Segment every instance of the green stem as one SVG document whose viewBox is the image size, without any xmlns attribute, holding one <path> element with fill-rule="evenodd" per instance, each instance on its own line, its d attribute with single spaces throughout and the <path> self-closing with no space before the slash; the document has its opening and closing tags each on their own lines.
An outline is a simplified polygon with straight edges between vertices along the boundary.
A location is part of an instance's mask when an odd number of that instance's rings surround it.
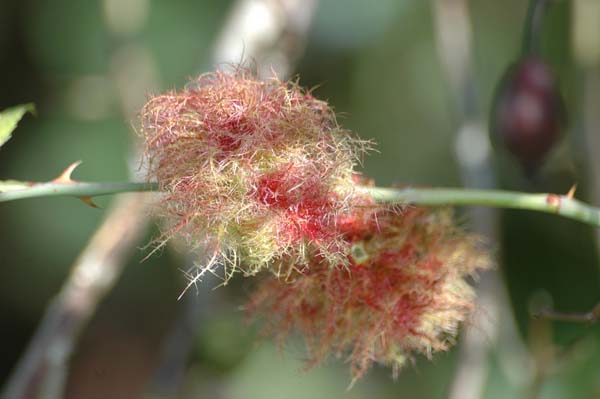
<svg viewBox="0 0 600 399">
<path fill-rule="evenodd" d="M 369 193 L 379 202 L 394 204 L 410 204 L 426 206 L 459 206 L 466 205 L 528 210 L 556 214 L 563 217 L 576 220 L 593 226 L 600 227 L 600 208 L 594 207 L 572 198 L 567 195 L 547 194 L 532 194 L 499 190 L 486 190 L 435 188 L 420 189 L 414 188 L 395 189 L 391 188 L 371 187 L 360 190 Z M 56 196 L 91 197 L 128 192 L 157 191 L 156 183 L 123 182 L 109 183 L 78 182 L 66 183 L 49 183 L 30 184 L 25 188 L 10 189 L 0 193 L 0 202 L 4 202 L 28 198 Z"/>
<path fill-rule="evenodd" d="M 497 190 L 451 189 L 440 188 L 424 189 L 416 189 L 410 188 L 404 189 L 370 188 L 365 190 L 374 196 L 378 201 L 386 203 L 406 203 L 427 206 L 434 206 L 451 205 L 455 206 L 466 205 L 485 206 L 503 208 L 528 210 L 556 214 L 566 218 L 573 219 L 593 226 L 600 227 L 600 208 L 593 207 L 566 195 L 548 194 L 532 194 L 509 191 Z"/>
<path fill-rule="evenodd" d="M 16 189 L 11 189 L 0 193 L 0 202 L 4 202 L 22 199 L 41 197 L 58 196 L 91 197 L 128 192 L 157 191 L 157 185 L 152 183 L 124 182 L 94 183 L 96 182 L 83 182 L 61 183 L 49 182 L 47 183 L 37 183 L 33 184 L 29 183 L 29 187 Z"/>
<path fill-rule="evenodd" d="M 522 51 L 524 56 L 529 55 L 535 55 L 540 53 L 541 39 L 542 22 L 545 11 L 547 7 L 548 0 L 530 0 L 530 4 L 528 10 L 525 22 L 523 37 L 523 46 Z"/>
</svg>

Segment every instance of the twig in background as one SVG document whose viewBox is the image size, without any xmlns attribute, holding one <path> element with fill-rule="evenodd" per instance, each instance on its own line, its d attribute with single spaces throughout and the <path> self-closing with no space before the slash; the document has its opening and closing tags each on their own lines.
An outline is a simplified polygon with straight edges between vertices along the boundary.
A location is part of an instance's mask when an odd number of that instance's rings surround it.
<svg viewBox="0 0 600 399">
<path fill-rule="evenodd" d="M 68 365 L 80 334 L 93 315 L 98 305 L 111 290 L 119 279 L 128 259 L 148 229 L 148 208 L 152 202 L 145 193 L 136 193 L 121 197 L 109 211 L 104 222 L 98 229 L 87 247 L 83 249 L 57 296 L 47 308 L 40 325 L 4 388 L 3 397 L 12 398 L 36 398 L 42 393 L 48 397 L 63 397 L 68 374 Z M 147 89 L 157 86 L 156 69 L 154 59 L 145 47 L 128 40 L 118 40 L 111 57 L 111 77 L 118 94 L 117 99 L 125 119 L 131 119 L 144 101 Z M 136 3 L 135 7 L 126 7 L 128 12 L 111 12 L 111 6 L 124 6 L 126 2 L 106 1 L 105 17 L 110 32 L 116 36 L 134 34 L 143 28 L 147 15 L 144 1 Z M 130 175 L 134 176 L 140 164 L 138 152 L 130 166 Z M 115 18 L 119 19 L 121 23 L 113 24 Z"/>
<path fill-rule="evenodd" d="M 67 365 L 80 334 L 94 313 L 98 304 L 112 288 L 120 276 L 123 266 L 146 231 L 147 221 L 144 208 L 145 194 L 135 193 L 119 198 L 111 211 L 75 263 L 71 272 L 59 294 L 46 310 L 44 317 L 25 354 L 20 360 L 1 397 L 12 398 L 36 398 L 43 392 L 46 397 L 62 398 L 67 375 Z"/>
<path fill-rule="evenodd" d="M 478 106 L 476 81 L 473 77 L 472 58 L 472 34 L 468 3 L 464 0 L 438 0 L 432 2 L 437 49 L 450 87 L 459 125 L 455 140 L 455 153 L 459 165 L 464 186 L 468 188 L 492 189 L 497 185 L 490 161 L 490 145 L 485 126 L 485 118 Z M 474 314 L 473 320 L 465 327 L 456 372 L 447 392 L 450 398 L 473 399 L 482 398 L 488 375 L 488 354 L 498 339 L 502 339 L 513 347 L 524 348 L 516 333 L 505 290 L 501 283 L 496 271 L 489 271 L 483 274 L 477 288 L 477 302 L 480 310 Z M 471 208 L 470 219 L 473 229 L 489 240 L 488 245 L 498 245 L 498 220 L 496 210 L 491 208 Z"/>
<path fill-rule="evenodd" d="M 523 37 L 522 50 L 523 54 L 535 54 L 539 53 L 541 45 L 540 37 L 541 37 L 542 24 L 544 15 L 548 7 L 548 0 L 532 0 L 530 3 L 526 19 L 525 30 Z"/>
<path fill-rule="evenodd" d="M 581 130 L 583 134 L 583 146 L 582 150 L 586 155 L 587 170 L 589 174 L 588 183 L 591 189 L 591 201 L 600 201 L 600 159 L 597 152 L 600 147 L 600 115 L 597 108 L 600 103 L 600 26 L 597 21 L 600 16 L 600 3 L 596 1 L 587 1 L 577 0 L 573 2 L 572 23 L 572 46 L 575 59 L 581 69 L 582 75 L 579 85 L 582 95 L 581 103 L 583 109 L 579 115 Z M 597 248 L 600 252 L 600 233 L 596 232 Z"/>
<path fill-rule="evenodd" d="M 318 2 L 317 0 L 240 0 L 235 3 L 229 16 L 216 42 L 213 58 L 217 64 L 229 64 L 234 67 L 244 62 L 255 62 L 259 77 L 270 76 L 274 71 L 280 79 L 285 80 L 294 70 L 297 61 L 304 51 L 306 37 Z"/>
<path fill-rule="evenodd" d="M 587 312 L 583 313 L 571 313 L 559 312 L 549 309 L 543 309 L 532 315 L 535 317 L 540 318 L 544 318 L 553 321 L 573 322 L 586 323 L 596 323 L 600 318 L 600 302 L 591 310 Z"/>
</svg>

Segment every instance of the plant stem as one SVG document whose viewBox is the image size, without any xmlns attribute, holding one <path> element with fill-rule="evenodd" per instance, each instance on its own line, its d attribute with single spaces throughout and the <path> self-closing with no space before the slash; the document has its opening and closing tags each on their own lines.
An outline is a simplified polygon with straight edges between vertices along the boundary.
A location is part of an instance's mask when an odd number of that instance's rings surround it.
<svg viewBox="0 0 600 399">
<path fill-rule="evenodd" d="M 29 183 L 29 187 L 0 192 L 0 202 L 4 202 L 30 198 L 56 196 L 91 197 L 127 192 L 157 191 L 157 185 L 153 183 L 129 182 L 113 182 L 103 183 L 83 182 L 61 183 L 49 182 L 47 183 L 37 183 L 33 184 Z"/>
<path fill-rule="evenodd" d="M 542 21 L 544 13 L 547 7 L 548 0 L 530 0 L 530 4 L 528 10 L 525 23 L 523 37 L 523 47 L 522 49 L 523 55 L 534 55 L 539 54 L 541 45 L 541 39 Z"/>
<path fill-rule="evenodd" d="M 511 191 L 450 188 L 429 188 L 425 189 L 409 188 L 399 189 L 375 187 L 365 187 L 360 190 L 369 193 L 379 202 L 394 204 L 411 204 L 425 206 L 460 206 L 465 205 L 528 210 L 554 214 L 595 226 L 600 228 L 600 208 L 594 207 L 575 199 L 570 195 L 562 195 L 545 193 L 531 194 Z M 29 198 L 55 196 L 90 197 L 128 192 L 157 191 L 157 183 L 125 182 L 94 183 L 89 182 L 55 183 L 46 183 L 30 184 L 30 187 L 0 192 L 0 202 Z"/>
<path fill-rule="evenodd" d="M 596 304 L 593 309 L 588 312 L 584 313 L 571 313 L 557 312 L 550 309 L 544 309 L 539 312 L 533 314 L 534 317 L 543 318 L 554 321 L 572 322 L 589 323 L 596 323 L 600 318 L 600 304 Z"/>
<path fill-rule="evenodd" d="M 566 218 L 573 219 L 593 226 L 600 227 L 600 208 L 593 207 L 575 199 L 568 195 L 549 194 L 545 193 L 533 194 L 499 190 L 453 189 L 440 188 L 424 189 L 393 189 L 376 187 L 364 189 L 374 196 L 378 201 L 386 203 L 406 203 L 426 206 L 459 205 L 470 205 L 529 210 L 556 214 Z"/>
</svg>

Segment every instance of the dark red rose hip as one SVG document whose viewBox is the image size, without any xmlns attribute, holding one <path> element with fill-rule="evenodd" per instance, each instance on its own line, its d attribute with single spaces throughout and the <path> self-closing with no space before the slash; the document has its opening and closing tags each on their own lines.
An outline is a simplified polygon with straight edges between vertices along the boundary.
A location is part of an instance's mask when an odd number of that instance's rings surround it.
<svg viewBox="0 0 600 399">
<path fill-rule="evenodd" d="M 565 124 L 566 117 L 563 101 L 558 89 L 555 77 L 549 66 L 539 59 L 534 57 L 530 57 L 522 60 L 508 69 L 499 86 L 492 111 L 492 122 L 491 127 L 495 141 L 506 147 L 517 159 L 527 172 L 532 172 L 540 165 L 560 137 L 561 131 Z"/>
</svg>

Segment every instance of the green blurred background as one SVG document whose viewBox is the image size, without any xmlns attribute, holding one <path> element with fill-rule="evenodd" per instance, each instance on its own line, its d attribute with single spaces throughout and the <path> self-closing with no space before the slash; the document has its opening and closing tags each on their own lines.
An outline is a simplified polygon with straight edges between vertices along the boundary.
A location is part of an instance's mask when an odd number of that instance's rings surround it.
<svg viewBox="0 0 600 399">
<path fill-rule="evenodd" d="M 136 109 L 143 101 L 144 94 L 183 86 L 189 77 L 211 69 L 211 50 L 232 2 L 215 0 L 191 1 L 128 0 L 80 1 L 1 0 L 0 5 L 0 108 L 26 102 L 37 104 L 37 117 L 26 116 L 12 140 L 0 150 L 0 179 L 50 180 L 74 160 L 84 160 L 74 177 L 98 182 L 127 179 Z M 296 70 L 304 87 L 318 86 L 316 96 L 329 100 L 341 115 L 342 125 L 377 143 L 379 151 L 365 160 L 364 171 L 382 185 L 398 183 L 420 186 L 458 186 L 462 183 L 453 148 L 458 121 L 436 47 L 431 2 L 420 0 L 323 0 L 319 4 L 304 54 Z M 600 298 L 597 250 L 593 229 L 549 215 L 503 211 L 501 240 L 491 244 L 501 258 L 497 269 L 506 287 L 520 345 L 505 346 L 503 339 L 483 338 L 493 348 L 486 358 L 487 375 L 484 398 L 529 397 L 534 385 L 542 398 L 600 398 L 600 332 L 597 326 L 533 322 L 529 315 L 531 302 L 541 297 L 557 309 L 570 312 L 588 312 Z M 350 391 L 346 391 L 350 378 L 343 360 L 337 359 L 304 373 L 301 345 L 292 343 L 282 354 L 270 343 L 257 340 L 256 329 L 246 325 L 239 307 L 248 293 L 246 283 L 239 280 L 231 286 L 190 298 L 201 314 L 193 333 L 193 345 L 179 387 L 164 397 L 257 398 L 445 398 L 461 356 L 457 349 L 409 364 L 394 383 L 389 370 L 376 367 Z M 185 268 L 185 256 L 170 249 L 141 263 L 145 251 L 139 250 L 81 338 L 69 372 L 67 397 L 137 397 L 161 393 L 153 388 L 164 339 L 185 310 L 176 299 L 185 282 L 179 268 Z M 50 299 L 57 294 L 72 264 L 107 211 L 89 208 L 74 199 L 46 198 L 0 204 L 0 305 L 1 335 L 0 376 L 4 382 L 31 337 Z M 572 11 L 569 0 L 553 5 L 544 34 L 544 56 L 557 70 L 569 113 L 569 132 L 534 182 L 525 179 L 511 160 L 500 153 L 497 170 L 501 188 L 535 191 L 566 192 L 573 183 L 579 183 L 578 197 L 588 201 L 591 185 L 581 129 L 582 71 L 571 52 Z M 469 2 L 473 28 L 473 77 L 479 91 L 479 108 L 489 110 L 495 86 L 507 66 L 517 56 L 527 4 L 522 0 L 481 0 Z M 554 353 L 542 379 L 535 370 L 539 350 Z M 521 348 L 518 362 L 509 356 L 513 348 Z M 97 200 L 105 208 L 111 198 Z M 151 80 L 152 87 L 138 87 Z"/>
</svg>

